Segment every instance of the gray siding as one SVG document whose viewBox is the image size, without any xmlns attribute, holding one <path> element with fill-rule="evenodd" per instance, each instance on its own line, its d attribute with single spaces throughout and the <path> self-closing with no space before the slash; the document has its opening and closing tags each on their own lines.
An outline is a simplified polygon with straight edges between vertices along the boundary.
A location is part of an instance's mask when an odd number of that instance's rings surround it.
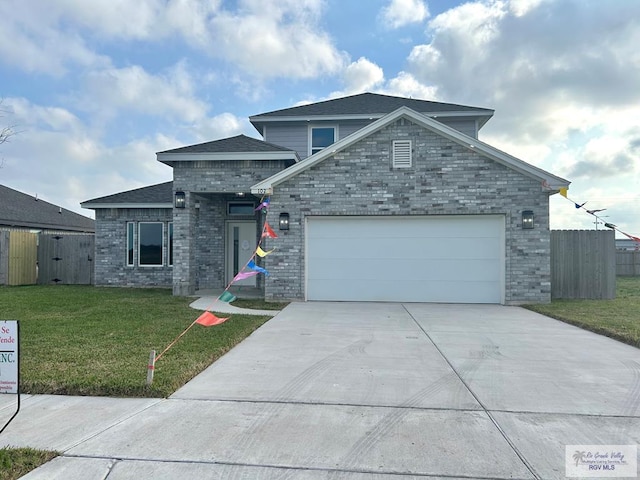
<svg viewBox="0 0 640 480">
<path fill-rule="evenodd" d="M 99 286 L 155 286 L 170 287 L 172 283 L 173 267 L 167 266 L 167 255 L 168 249 L 166 245 L 164 249 L 165 255 L 163 266 L 127 266 L 127 222 L 161 222 L 166 223 L 172 221 L 172 209 L 96 209 L 95 262 L 95 284 Z M 164 241 L 166 244 L 166 228 Z M 137 251 L 135 255 L 137 265 Z"/>
<path fill-rule="evenodd" d="M 277 246 L 277 251 L 266 257 L 266 267 L 272 275 L 265 282 L 266 299 L 304 299 L 305 269 L 305 217 L 313 215 L 439 215 L 494 214 L 504 215 L 506 224 L 505 241 L 505 301 L 509 304 L 550 302 L 550 249 L 548 195 L 542 188 L 539 181 L 531 179 L 416 125 L 401 119 L 319 164 L 276 186 L 271 198 L 270 218 L 277 219 L 280 212 L 289 212 L 291 227 L 277 239 L 268 241 L 267 247 Z M 413 143 L 413 168 L 394 170 L 391 166 L 391 144 L 394 139 L 410 139 Z M 534 210 L 536 227 L 532 230 L 521 230 L 521 210 Z"/>
<path fill-rule="evenodd" d="M 463 119 L 442 117 L 434 118 L 441 123 L 457 130 L 473 138 L 478 138 L 475 119 Z"/>
<path fill-rule="evenodd" d="M 305 122 L 290 124 L 278 124 L 276 123 L 267 125 L 264 140 L 271 143 L 296 151 L 301 159 L 308 157 L 308 126 Z"/>
</svg>

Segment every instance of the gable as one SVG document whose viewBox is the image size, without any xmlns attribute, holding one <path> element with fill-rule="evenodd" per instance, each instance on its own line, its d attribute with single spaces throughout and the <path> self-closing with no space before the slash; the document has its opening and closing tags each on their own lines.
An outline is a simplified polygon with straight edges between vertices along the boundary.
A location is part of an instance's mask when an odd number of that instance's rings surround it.
<svg viewBox="0 0 640 480">
<path fill-rule="evenodd" d="M 523 197 L 532 196 L 546 197 L 539 181 L 507 167 L 479 153 L 405 119 L 399 119 L 336 153 L 326 160 L 318 163 L 279 184 L 274 194 L 285 196 L 289 193 L 305 191 L 320 201 L 341 203 L 338 198 L 351 202 L 359 209 L 372 207 L 378 212 L 425 213 L 425 206 L 439 206 L 445 209 L 449 206 L 472 204 L 476 201 L 488 202 L 508 191 L 513 195 L 513 189 L 522 189 Z"/>
<path fill-rule="evenodd" d="M 285 181 L 318 164 L 326 161 L 342 151 L 367 138 L 395 122 L 409 122 L 416 125 L 419 129 L 428 131 L 451 142 L 467 150 L 471 150 L 482 156 L 530 178 L 540 184 L 544 183 L 552 193 L 556 193 L 560 188 L 568 186 L 570 182 L 525 162 L 465 134 L 405 107 L 402 107 L 332 145 L 316 154 L 309 157 L 290 168 L 275 175 L 253 186 L 251 192 L 257 194 L 262 194 L 272 191 L 274 187 Z M 381 144 L 381 154 L 386 150 Z M 389 157 L 389 151 L 385 154 Z"/>
</svg>

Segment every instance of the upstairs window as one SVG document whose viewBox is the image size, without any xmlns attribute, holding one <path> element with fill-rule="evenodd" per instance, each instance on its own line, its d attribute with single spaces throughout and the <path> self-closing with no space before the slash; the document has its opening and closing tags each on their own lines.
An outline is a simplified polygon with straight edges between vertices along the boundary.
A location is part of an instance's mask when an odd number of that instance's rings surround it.
<svg viewBox="0 0 640 480">
<path fill-rule="evenodd" d="M 310 132 L 310 155 L 317 153 L 323 149 L 336 142 L 336 127 L 311 127 Z"/>
<path fill-rule="evenodd" d="M 393 143 L 393 168 L 412 168 L 412 155 L 411 140 L 394 140 Z"/>
</svg>

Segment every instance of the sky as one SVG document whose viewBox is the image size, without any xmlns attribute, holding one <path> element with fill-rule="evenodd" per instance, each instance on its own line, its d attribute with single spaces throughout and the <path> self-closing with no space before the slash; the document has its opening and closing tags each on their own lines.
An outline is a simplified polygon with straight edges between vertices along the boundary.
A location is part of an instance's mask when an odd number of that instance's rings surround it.
<svg viewBox="0 0 640 480">
<path fill-rule="evenodd" d="M 1 0 L 0 11 L 0 129 L 10 126 L 15 134 L 0 147 L 0 183 L 92 218 L 93 212 L 79 207 L 84 200 L 171 180 L 171 168 L 156 161 L 155 152 L 240 134 L 260 137 L 248 121 L 248 116 L 297 105 L 366 91 L 495 109 L 495 115 L 478 134 L 481 140 L 572 182 L 567 199 L 555 194 L 550 201 L 552 229 L 595 229 L 595 218 L 572 204 L 587 202 L 586 207 L 603 210 L 601 220 L 640 237 L 640 4 L 638 0 L 481 0 L 465 2 L 437 0 Z"/>
</svg>

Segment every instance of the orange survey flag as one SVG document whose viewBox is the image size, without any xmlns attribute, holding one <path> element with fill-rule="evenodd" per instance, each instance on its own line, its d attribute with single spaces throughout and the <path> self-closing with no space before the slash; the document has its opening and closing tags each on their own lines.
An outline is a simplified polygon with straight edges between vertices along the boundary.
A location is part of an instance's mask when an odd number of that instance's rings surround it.
<svg viewBox="0 0 640 480">
<path fill-rule="evenodd" d="M 220 318 L 208 311 L 205 311 L 196 321 L 196 323 L 200 324 L 206 327 L 217 325 L 223 323 L 231 317 L 224 318 Z"/>
</svg>

